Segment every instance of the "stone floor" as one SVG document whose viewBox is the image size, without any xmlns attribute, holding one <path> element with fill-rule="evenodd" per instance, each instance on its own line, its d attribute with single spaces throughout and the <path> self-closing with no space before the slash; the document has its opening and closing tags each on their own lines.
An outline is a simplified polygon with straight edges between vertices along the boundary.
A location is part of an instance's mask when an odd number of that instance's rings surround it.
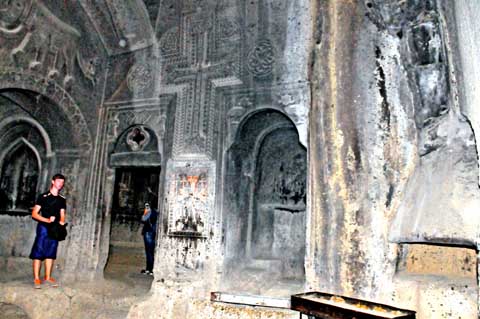
<svg viewBox="0 0 480 319">
<path fill-rule="evenodd" d="M 5 319 L 28 319 L 29 317 L 27 313 L 20 307 L 12 304 L 6 303 L 0 303 L 0 313 L 2 318 Z"/>
<path fill-rule="evenodd" d="M 13 319 L 61 319 L 120 319 L 126 318 L 131 306 L 146 299 L 150 294 L 150 288 L 153 280 L 152 276 L 140 274 L 144 259 L 141 253 L 136 254 L 129 251 L 123 251 L 116 249 L 117 254 L 111 256 L 104 273 L 104 278 L 88 282 L 62 282 L 59 288 L 44 286 L 40 289 L 34 289 L 31 274 L 30 262 L 24 261 L 22 266 L 23 270 L 1 275 L 0 280 L 0 318 Z M 56 269 L 54 275 L 61 277 L 61 270 Z"/>
<path fill-rule="evenodd" d="M 140 274 L 140 270 L 144 267 L 144 258 L 143 251 L 137 247 L 110 247 L 110 256 L 102 278 L 94 281 L 82 282 L 62 282 L 59 288 L 44 286 L 40 289 L 34 289 L 31 273 L 31 261 L 27 258 L 18 258 L 8 261 L 3 267 L 8 271 L 0 273 L 0 319 L 123 319 L 128 317 L 132 319 L 155 318 L 161 319 L 168 318 L 181 318 L 236 319 L 240 318 L 245 319 L 298 319 L 298 313 L 284 309 L 279 309 L 220 303 L 212 303 L 207 300 L 191 299 L 191 284 L 170 286 L 166 283 L 164 288 L 158 287 L 154 293 L 151 288 L 154 277 Z M 61 265 L 54 270 L 54 275 L 61 279 Z"/>
</svg>

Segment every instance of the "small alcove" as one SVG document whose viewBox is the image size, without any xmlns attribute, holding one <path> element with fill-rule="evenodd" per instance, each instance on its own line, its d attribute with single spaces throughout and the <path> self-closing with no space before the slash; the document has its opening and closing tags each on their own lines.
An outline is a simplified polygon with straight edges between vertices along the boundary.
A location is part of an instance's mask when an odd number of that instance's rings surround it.
<svg viewBox="0 0 480 319">
<path fill-rule="evenodd" d="M 266 109 L 249 115 L 240 123 L 234 143 L 226 155 L 225 205 L 224 210 L 225 255 L 224 276 L 225 290 L 230 292 L 276 296 L 286 296 L 302 289 L 304 278 L 306 199 L 306 183 L 307 153 L 305 148 L 300 144 L 297 129 L 290 119 L 280 112 L 272 109 Z"/>
</svg>

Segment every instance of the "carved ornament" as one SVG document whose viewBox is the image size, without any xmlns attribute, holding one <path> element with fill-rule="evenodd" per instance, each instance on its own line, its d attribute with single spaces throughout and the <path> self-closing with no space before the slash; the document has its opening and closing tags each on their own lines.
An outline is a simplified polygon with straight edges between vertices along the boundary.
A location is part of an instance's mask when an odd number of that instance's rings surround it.
<svg viewBox="0 0 480 319">
<path fill-rule="evenodd" d="M 269 39 L 264 39 L 259 41 L 252 51 L 248 54 L 247 61 L 247 65 L 248 69 L 253 76 L 258 77 L 263 77 L 268 75 L 272 73 L 274 62 L 275 64 L 275 51 L 273 46 Z"/>
<path fill-rule="evenodd" d="M 146 90 L 151 87 L 154 80 L 153 74 L 151 69 L 152 68 L 143 64 L 137 64 L 132 67 L 129 71 L 127 75 L 127 84 L 128 88 L 132 91 L 140 91 L 142 92 Z"/>
<path fill-rule="evenodd" d="M 130 130 L 127 134 L 126 138 L 126 142 L 129 148 L 134 152 L 143 150 L 148 143 L 149 143 L 151 138 L 149 133 L 141 126 L 136 126 Z"/>
<path fill-rule="evenodd" d="M 25 0 L 7 1 L 5 0 L 0 2 L 0 31 L 7 33 L 14 33 L 18 32 L 23 29 L 23 25 L 26 20 L 30 14 L 32 7 L 33 0 Z"/>
</svg>

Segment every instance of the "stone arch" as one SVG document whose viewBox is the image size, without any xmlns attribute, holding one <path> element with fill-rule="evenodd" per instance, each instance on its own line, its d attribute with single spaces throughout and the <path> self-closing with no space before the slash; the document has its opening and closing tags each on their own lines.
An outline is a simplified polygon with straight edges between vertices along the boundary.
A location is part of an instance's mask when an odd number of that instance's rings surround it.
<svg viewBox="0 0 480 319">
<path fill-rule="evenodd" d="M 241 128 L 243 124 L 245 124 L 248 120 L 250 118 L 261 112 L 275 111 L 285 116 L 296 128 L 300 132 L 301 129 L 299 124 L 292 116 L 292 115 L 287 112 L 282 108 L 277 107 L 261 106 L 252 111 L 244 113 L 244 114 L 238 117 L 233 114 L 237 112 L 243 113 L 245 111 L 241 109 L 232 108 L 229 112 L 236 118 L 236 122 L 240 124 L 236 126 L 232 133 L 234 138 L 230 141 L 228 146 L 227 144 L 227 149 L 229 149 L 238 137 L 237 135 Z M 301 138 L 299 133 L 299 142 L 305 147 L 307 146 Z"/>
<path fill-rule="evenodd" d="M 0 130 L 5 127 L 9 126 L 10 124 L 23 122 L 27 123 L 37 129 L 45 142 L 46 154 L 47 157 L 51 157 L 53 155 L 52 148 L 52 142 L 45 129 L 35 120 L 26 116 L 18 115 L 14 116 L 10 116 L 0 121 Z M 2 159 L 0 153 L 0 164 Z"/>
<path fill-rule="evenodd" d="M 92 138 L 86 121 L 79 107 L 73 98 L 64 88 L 54 81 L 33 73 L 24 71 L 20 72 L 13 70 L 3 70 L 0 74 L 0 90 L 16 90 L 20 89 L 35 92 L 48 98 L 60 107 L 71 123 L 76 141 L 78 141 L 78 147 L 84 151 L 92 150 Z"/>
<path fill-rule="evenodd" d="M 0 194 L 1 192 L 0 208 L 8 210 L 17 210 L 19 202 L 24 204 L 29 203 L 33 204 L 40 184 L 42 168 L 42 160 L 38 150 L 29 142 L 21 136 L 9 144 L 0 155 Z M 29 158 L 34 159 L 33 170 L 24 169 L 26 167 L 32 169 L 32 167 L 28 167 Z M 20 205 L 20 209 L 28 209 L 30 206 Z M 25 148 L 24 152 L 21 147 Z M 5 180 L 6 176 L 10 177 Z M 21 168 L 19 172 L 19 164 Z M 22 151 L 18 157 L 20 151 Z"/>
<path fill-rule="evenodd" d="M 24 145 L 32 154 L 35 159 L 37 170 L 38 178 L 35 184 L 35 192 L 38 192 L 45 183 L 50 160 L 54 155 L 52 148 L 52 142 L 47 132 L 39 122 L 27 115 L 19 114 L 11 115 L 0 121 L 0 168 L 3 168 L 0 172 L 0 179 L 3 179 L 5 174 L 11 173 L 3 169 L 7 163 L 12 161 L 11 154 L 17 151 L 16 149 Z M 2 190 L 5 191 L 3 184 Z"/>
<path fill-rule="evenodd" d="M 38 164 L 39 169 L 41 172 L 42 162 L 41 157 L 39 151 L 29 142 L 25 139 L 25 138 L 21 137 L 14 141 L 5 149 L 0 154 L 0 165 L 4 166 L 3 165 L 3 162 L 6 156 L 13 150 L 19 147 L 23 144 L 31 150 L 34 154 Z"/>
<path fill-rule="evenodd" d="M 85 186 L 89 178 L 90 152 L 93 148 L 92 137 L 85 118 L 77 104 L 69 93 L 54 81 L 45 79 L 42 75 L 26 70 L 17 70 L 5 69 L 0 71 L 0 90 L 2 114 L 9 115 L 0 120 L 0 145 L 9 145 L 18 138 L 22 137 L 38 149 L 42 164 L 37 186 L 37 192 L 48 190 L 49 178 L 56 173 L 61 173 L 67 176 L 68 182 L 62 192 L 68 199 L 67 203 L 69 211 L 68 220 L 78 224 L 82 223 L 84 217 L 76 213 L 83 211 L 80 207 L 88 203 L 88 194 Z M 14 278 L 21 273 L 26 273 L 24 260 L 28 257 L 34 237 L 36 224 L 30 218 L 31 207 L 18 211 L 6 210 L 0 224 L 0 231 L 4 234 L 4 238 L 19 238 L 14 241 L 0 241 L 0 263 L 7 259 L 17 266 L 18 273 L 9 273 L 7 278 Z M 62 264 L 67 268 L 76 263 L 76 256 L 60 249 L 57 256 L 58 264 Z M 75 242 L 83 235 L 74 233 L 66 241 Z"/>
<path fill-rule="evenodd" d="M 304 267 L 305 249 L 306 193 L 306 150 L 299 140 L 298 131 L 292 120 L 281 111 L 271 108 L 261 108 L 244 115 L 238 127 L 232 145 L 225 155 L 225 178 L 223 217 L 225 241 L 225 254 L 224 271 L 226 284 L 225 289 L 232 292 L 262 294 L 272 294 L 277 288 L 275 283 L 282 283 L 283 291 L 293 291 L 303 284 L 305 273 Z M 289 283 L 284 286 L 283 282 L 288 278 Z"/>
</svg>

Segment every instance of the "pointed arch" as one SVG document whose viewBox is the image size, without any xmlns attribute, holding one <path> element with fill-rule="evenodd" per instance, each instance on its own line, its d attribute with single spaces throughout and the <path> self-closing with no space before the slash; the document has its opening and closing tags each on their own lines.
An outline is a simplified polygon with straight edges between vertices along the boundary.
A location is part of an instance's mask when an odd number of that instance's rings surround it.
<svg viewBox="0 0 480 319">
<path fill-rule="evenodd" d="M 42 163 L 41 156 L 35 147 L 23 137 L 19 137 L 10 144 L 0 155 L 0 194 L 2 198 L 0 205 L 1 209 L 11 210 L 15 211 L 20 210 L 27 211 L 32 207 L 35 200 L 35 196 L 38 191 L 42 168 Z"/>
<path fill-rule="evenodd" d="M 0 130 L 3 128 L 8 126 L 13 123 L 17 124 L 23 122 L 27 123 L 37 129 L 43 139 L 45 143 L 46 155 L 48 157 L 53 157 L 52 144 L 51 139 L 46 131 L 37 121 L 32 118 L 26 116 L 20 115 L 16 115 L 14 116 L 10 116 L 0 121 Z M 2 160 L 0 156 L 0 164 Z M 25 140 L 27 143 L 29 142 Z"/>
<path fill-rule="evenodd" d="M 88 151 L 92 149 L 92 137 L 85 118 L 78 105 L 70 94 L 60 85 L 54 81 L 32 72 L 23 71 L 22 73 L 12 69 L 2 69 L 0 72 L 0 90 L 25 90 L 35 92 L 46 97 L 58 105 L 70 122 L 74 136 L 79 148 L 83 151 Z"/>
</svg>

